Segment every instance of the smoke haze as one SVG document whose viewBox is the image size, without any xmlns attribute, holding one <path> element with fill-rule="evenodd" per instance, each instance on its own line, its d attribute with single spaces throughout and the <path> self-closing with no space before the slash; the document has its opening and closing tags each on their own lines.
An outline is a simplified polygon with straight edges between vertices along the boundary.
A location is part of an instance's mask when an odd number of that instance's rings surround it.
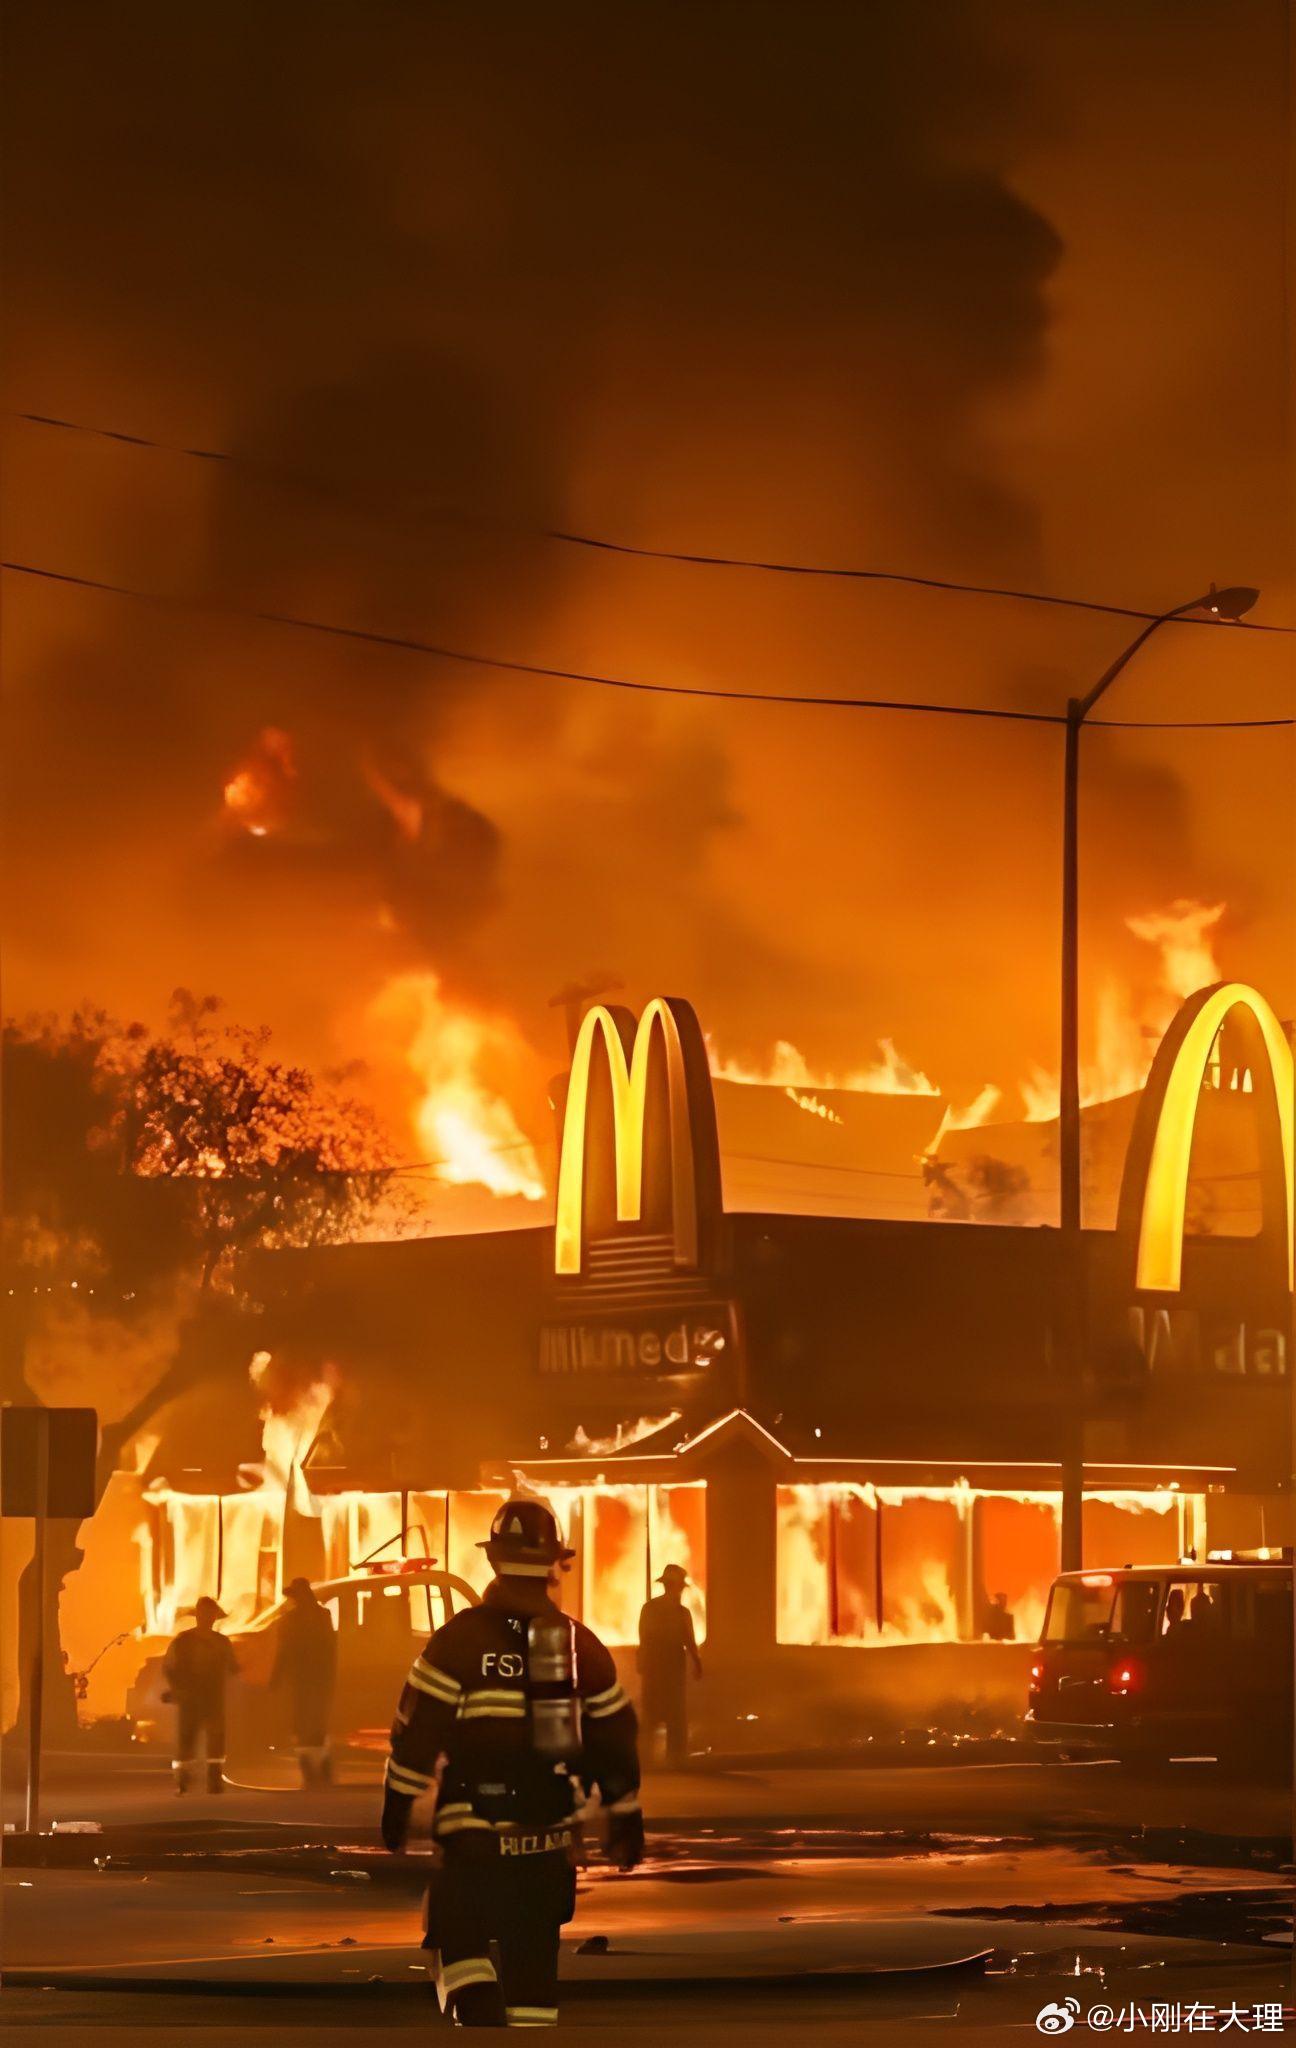
<svg viewBox="0 0 1296 2048">
<path fill-rule="evenodd" d="M 1291 620 L 1281 194 L 1286 122 L 1278 0 L 1048 9 L 727 5 L 651 9 L 376 6 L 15 9 L 10 31 L 10 407 L 233 456 L 203 460 L 10 420 L 8 556 L 198 604 L 166 608 L 9 577 L 8 1008 L 96 1001 L 156 1020 L 176 982 L 213 990 L 319 1066 L 365 1059 L 381 1107 L 414 1130 L 408 1060 L 371 1028 L 384 987 L 415 974 L 505 1037 L 511 1102 L 530 1137 L 545 1134 L 544 1081 L 564 1052 L 555 988 L 591 970 L 690 997 L 720 1044 L 756 1058 L 786 1038 L 828 1070 L 865 1066 L 884 1036 L 956 1101 L 1055 1061 L 1059 737 L 1052 728 L 642 697 L 477 668 L 221 614 L 281 612 L 533 663 L 703 687 L 944 699 L 1058 711 L 1120 647 L 1127 622 L 994 600 L 627 560 L 545 541 L 550 527 L 679 549 L 879 566 L 1161 606 L 1219 579 L 1263 584 L 1262 619 Z M 1124 920 L 1184 897 L 1224 903 L 1219 959 L 1291 1012 L 1290 736 L 1092 733 L 1086 743 L 1085 955 L 1093 985 L 1146 964 Z M 1163 633 L 1120 689 L 1127 718 L 1290 715 L 1287 642 L 1183 627 Z"/>
</svg>

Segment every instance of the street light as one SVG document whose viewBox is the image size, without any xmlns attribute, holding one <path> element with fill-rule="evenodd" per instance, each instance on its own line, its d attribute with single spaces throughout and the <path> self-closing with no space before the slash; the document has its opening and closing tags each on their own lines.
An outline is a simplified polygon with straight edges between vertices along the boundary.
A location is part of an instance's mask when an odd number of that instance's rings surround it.
<svg viewBox="0 0 1296 2048">
<path fill-rule="evenodd" d="M 1065 738 L 1062 913 L 1060 1089 L 1059 1098 L 1060 1202 L 1063 1301 L 1060 1322 L 1063 1419 L 1061 1569 L 1078 1570 L 1083 1562 L 1082 1519 L 1083 1496 L 1085 1307 L 1081 1233 L 1082 1182 L 1079 1057 L 1078 854 L 1080 736 L 1088 715 L 1147 640 L 1166 622 L 1200 611 L 1223 621 L 1236 622 L 1253 607 L 1260 593 L 1249 586 L 1218 589 L 1212 584 L 1207 594 L 1177 606 L 1149 620 L 1085 696 L 1067 701 Z"/>
</svg>

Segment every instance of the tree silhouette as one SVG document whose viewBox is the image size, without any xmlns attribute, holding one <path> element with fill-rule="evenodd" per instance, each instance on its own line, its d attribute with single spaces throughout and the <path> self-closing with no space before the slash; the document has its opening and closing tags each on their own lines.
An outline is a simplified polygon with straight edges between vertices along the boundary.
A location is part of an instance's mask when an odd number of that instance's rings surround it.
<svg viewBox="0 0 1296 2048">
<path fill-rule="evenodd" d="M 162 1033 L 85 1007 L 65 1020 L 49 1017 L 6 1022 L 3 1032 L 4 1319 L 3 1390 L 5 1400 L 31 1403 L 42 1398 L 33 1382 L 33 1353 L 57 1359 L 77 1348 L 67 1333 L 109 1324 L 123 1343 L 86 1347 L 91 1362 L 80 1377 L 67 1370 L 54 1397 L 93 1402 L 102 1416 L 97 1480 L 100 1495 L 131 1441 L 168 1402 L 225 1371 L 244 1375 L 253 1349 L 243 1326 L 249 1262 L 262 1249 L 343 1241 L 360 1233 L 381 1206 L 398 1208 L 382 1132 L 371 1111 L 345 1089 L 346 1076 L 323 1080 L 272 1055 L 268 1033 L 225 1022 L 219 999 L 177 990 Z M 63 1579 L 81 1560 L 73 1526 L 55 1523 L 51 1532 L 51 1622 Z M 139 1348 L 140 1333 L 156 1326 L 163 1307 L 167 1340 Z"/>
</svg>

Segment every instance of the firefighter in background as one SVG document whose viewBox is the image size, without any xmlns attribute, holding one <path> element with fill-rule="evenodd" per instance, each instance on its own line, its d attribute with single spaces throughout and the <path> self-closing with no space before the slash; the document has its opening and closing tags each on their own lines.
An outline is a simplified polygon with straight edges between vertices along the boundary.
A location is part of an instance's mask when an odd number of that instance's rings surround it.
<svg viewBox="0 0 1296 2048">
<path fill-rule="evenodd" d="M 570 1559 L 551 1510 L 537 1499 L 514 1500 L 499 1509 L 484 1549 L 496 1575 L 479 1606 L 458 1613 L 437 1631 L 410 1671 L 393 1727 L 382 1818 L 382 1839 L 395 1854 L 404 1847 L 415 1799 L 438 1786 L 432 1833 L 442 1852 L 442 1870 L 430 1911 L 429 1944 L 439 1949 L 438 1988 L 443 2010 L 461 2026 L 556 2025 L 560 1930 L 575 1907 L 574 1816 L 583 1791 L 599 1790 L 606 1817 L 608 1855 L 622 1871 L 635 1867 L 644 1854 L 635 1715 L 608 1650 L 587 1628 L 563 1615 L 551 1594 Z"/>
<path fill-rule="evenodd" d="M 331 1783 L 332 1769 L 329 1734 L 337 1667 L 336 1637 L 330 1613 L 319 1602 L 308 1579 L 298 1576 L 286 1587 L 286 1597 L 291 1604 L 279 1624 L 275 1659 L 270 1682 L 273 1689 L 286 1691 L 303 1788 Z"/>
<path fill-rule="evenodd" d="M 688 1578 L 681 1565 L 668 1564 L 658 1578 L 664 1590 L 645 1603 L 640 1613 L 638 1667 L 642 1681 L 642 1717 L 645 1731 L 651 1735 L 661 1726 L 665 1735 L 665 1759 L 668 1765 L 679 1765 L 686 1760 L 688 1744 L 686 1673 L 689 1664 L 698 1680 L 703 1674 L 691 1611 L 684 1605 L 683 1594 Z"/>
<path fill-rule="evenodd" d="M 203 1595 L 194 1606 L 195 1627 L 178 1635 L 169 1645 L 164 1661 L 165 1697 L 177 1707 L 177 1740 L 173 1767 L 177 1795 L 190 1790 L 200 1745 L 204 1748 L 207 1792 L 220 1795 L 224 1789 L 226 1694 L 228 1680 L 239 1671 L 233 1648 L 225 1637 L 216 1633 L 215 1623 L 226 1615 L 215 1599 Z"/>
</svg>

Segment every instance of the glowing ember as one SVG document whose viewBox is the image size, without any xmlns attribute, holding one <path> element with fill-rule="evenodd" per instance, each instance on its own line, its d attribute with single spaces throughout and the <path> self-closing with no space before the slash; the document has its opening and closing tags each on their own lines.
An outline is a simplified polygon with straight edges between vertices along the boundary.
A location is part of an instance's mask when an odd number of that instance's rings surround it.
<svg viewBox="0 0 1296 2048">
<path fill-rule="evenodd" d="M 507 1101 L 483 1079 L 483 1069 L 514 1070 L 528 1054 L 516 1027 L 502 1018 L 483 1018 L 449 1004 L 435 973 L 410 972 L 391 981 L 370 1008 L 370 1021 L 402 1041 L 405 1061 L 421 1088 L 411 1119 L 421 1152 L 441 1180 L 458 1185 L 480 1185 L 500 1196 L 520 1196 L 529 1201 L 543 1200 L 546 1190 L 536 1152 L 519 1125 Z"/>
</svg>

